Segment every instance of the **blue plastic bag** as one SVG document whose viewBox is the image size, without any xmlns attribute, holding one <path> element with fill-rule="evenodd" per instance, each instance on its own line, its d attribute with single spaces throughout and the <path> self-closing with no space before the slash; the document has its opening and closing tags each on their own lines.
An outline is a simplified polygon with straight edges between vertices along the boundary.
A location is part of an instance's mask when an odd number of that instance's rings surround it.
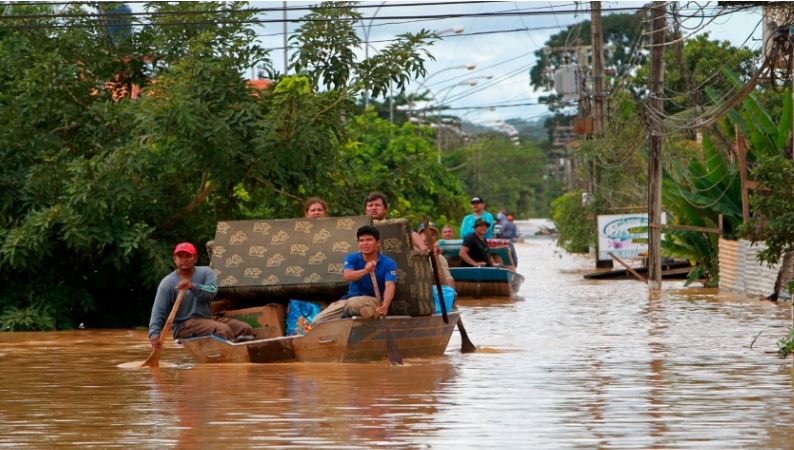
<svg viewBox="0 0 794 450">
<path fill-rule="evenodd" d="M 456 291 L 449 286 L 443 285 L 442 288 L 442 292 L 445 302 L 446 310 L 449 311 L 452 309 L 456 295 Z M 437 314 L 441 314 L 441 306 L 439 301 L 438 292 L 437 288 L 434 286 L 433 290 L 433 294 L 435 305 L 435 310 Z"/>
<path fill-rule="evenodd" d="M 311 329 L 311 323 L 314 318 L 321 310 L 320 305 L 316 303 L 302 300 L 290 299 L 287 307 L 286 328 L 286 335 L 303 335 Z"/>
</svg>

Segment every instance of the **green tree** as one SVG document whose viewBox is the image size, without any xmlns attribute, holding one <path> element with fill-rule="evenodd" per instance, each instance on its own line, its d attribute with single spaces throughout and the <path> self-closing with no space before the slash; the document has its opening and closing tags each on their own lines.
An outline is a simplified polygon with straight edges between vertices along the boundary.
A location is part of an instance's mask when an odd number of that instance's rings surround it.
<svg viewBox="0 0 794 450">
<path fill-rule="evenodd" d="M 68 328 L 83 320 L 93 326 L 129 326 L 145 323 L 156 283 L 171 267 L 172 244 L 184 240 L 201 243 L 213 237 L 216 221 L 252 217 L 291 217 L 304 196 L 341 190 L 338 179 L 346 176 L 348 142 L 345 112 L 355 109 L 350 96 L 367 83 L 318 92 L 313 87 L 314 73 L 282 78 L 274 89 L 255 91 L 240 77 L 253 61 L 266 60 L 267 54 L 254 44 L 255 34 L 244 23 L 252 17 L 242 3 L 146 4 L 153 12 L 166 12 L 122 39 L 108 31 L 104 24 L 81 14 L 87 12 L 85 4 L 68 5 L 66 18 L 46 18 L 18 32 L 0 34 L 0 115 L 7 125 L 0 130 L 0 269 L 2 325 L 15 328 Z M 370 72 L 387 73 L 400 78 L 408 71 L 421 70 L 423 59 L 402 55 L 394 61 L 385 57 L 379 60 L 387 70 L 370 61 Z M 51 6 L 19 6 L 7 8 L 7 15 L 33 11 L 51 12 Z M 408 174 L 423 173 L 425 159 L 416 159 Z M 131 100 L 133 84 L 143 88 L 138 100 Z M 185 9 L 201 14 L 179 16 Z"/>
<path fill-rule="evenodd" d="M 214 216 L 204 200 L 215 189 L 232 183 L 219 172 L 227 167 L 226 158 L 244 134 L 241 123 L 227 124 L 227 116 L 256 105 L 238 73 L 262 52 L 243 43 L 254 38 L 241 24 L 219 29 L 208 24 L 174 33 L 174 27 L 153 24 L 123 42 L 113 42 L 104 24 L 82 15 L 84 5 L 70 5 L 66 19 L 41 19 L 35 26 L 2 37 L 0 44 L 4 73 L 0 84 L 0 113 L 8 126 L 0 132 L 3 228 L 0 232 L 0 263 L 3 286 L 0 302 L 4 309 L 37 314 L 44 327 L 69 328 L 92 311 L 97 311 L 91 319 L 109 325 L 139 323 L 150 300 L 145 293 L 170 266 L 170 247 L 175 240 L 201 240 L 213 228 Z M 136 80 L 144 86 L 143 97 L 134 103 L 128 97 Z M 211 14 L 218 3 L 184 5 Z M 151 63 L 132 63 L 144 60 L 144 55 L 168 55 L 168 59 L 149 58 Z M 175 41 L 180 41 L 185 52 L 178 54 L 171 50 Z M 30 10 L 12 8 L 11 15 Z"/>
<path fill-rule="evenodd" d="M 728 41 L 710 40 L 708 32 L 684 41 L 683 50 L 665 52 L 664 73 L 665 100 L 664 105 L 666 114 L 675 114 L 690 108 L 707 105 L 710 99 L 705 90 L 709 88 L 719 93 L 719 98 L 723 99 L 737 88 L 724 74 L 722 68 L 728 68 L 736 72 L 739 78 L 746 81 L 755 70 L 754 61 L 756 53 L 750 49 L 733 47 Z M 630 85 L 638 96 L 644 97 L 647 93 L 646 87 L 649 86 L 650 61 L 638 68 L 636 76 Z"/>
<path fill-rule="evenodd" d="M 794 252 L 794 185 L 791 181 L 794 176 L 794 161 L 782 155 L 777 155 L 762 158 L 758 165 L 753 171 L 753 175 L 761 187 L 752 194 L 751 203 L 755 216 L 752 224 L 746 228 L 746 235 L 754 241 L 763 241 L 767 247 L 758 255 L 761 260 L 770 265 L 779 263 L 785 254 Z M 794 285 L 790 284 L 789 289 L 794 291 Z"/>
<path fill-rule="evenodd" d="M 638 52 L 642 39 L 642 25 L 644 20 L 645 12 L 640 10 L 634 14 L 613 14 L 605 15 L 602 19 L 602 30 L 605 50 L 604 59 L 604 68 L 619 77 L 628 73 L 634 68 L 644 63 L 648 56 Z M 534 52 L 536 63 L 530 70 L 530 84 L 535 90 L 553 88 L 553 69 L 557 68 L 564 64 L 564 59 L 567 54 L 576 53 L 571 51 L 555 50 L 553 48 L 570 47 L 581 45 L 591 45 L 592 34 L 590 21 L 584 21 L 568 27 L 562 31 L 551 36 L 545 43 L 545 47 L 553 49 L 547 52 L 542 48 Z M 586 65 L 587 61 L 578 63 Z"/>
<path fill-rule="evenodd" d="M 369 58 L 358 61 L 355 51 L 368 43 L 362 42 L 354 29 L 363 16 L 354 9 L 358 2 L 325 2 L 316 7 L 305 17 L 306 21 L 290 39 L 298 48 L 291 58 L 291 68 L 298 73 L 308 73 L 315 87 L 323 86 L 327 89 L 349 89 L 355 93 L 366 90 L 374 97 L 386 94 L 391 86 L 402 92 L 411 79 L 423 78 L 427 73 L 423 63 L 434 58 L 426 48 L 439 38 L 437 34 L 423 29 L 416 33 L 405 33 L 397 36 L 396 40 Z"/>
<path fill-rule="evenodd" d="M 390 199 L 390 212 L 393 217 L 406 217 L 416 225 L 426 215 L 435 220 L 444 223 L 465 214 L 465 195 L 457 178 L 436 162 L 432 128 L 407 123 L 399 126 L 377 117 L 373 111 L 353 118 L 348 127 L 350 139 L 341 151 L 340 156 L 344 162 L 331 176 L 337 180 L 332 199 L 342 207 L 340 212 L 347 214 L 361 214 L 363 207 L 362 202 L 367 193 L 376 190 L 385 193 Z"/>
<path fill-rule="evenodd" d="M 531 217 L 548 210 L 544 202 L 550 200 L 547 193 L 552 186 L 551 181 L 543 177 L 547 160 L 541 149 L 535 145 L 527 143 L 517 146 L 501 134 L 487 134 L 479 137 L 473 144 L 460 148 L 445 159 L 445 164 L 451 167 L 461 181 L 467 195 L 479 195 L 485 198 L 487 204 L 490 209 L 503 208 L 517 217 Z"/>
<path fill-rule="evenodd" d="M 567 192 L 552 202 L 552 218 L 559 233 L 557 244 L 569 253 L 587 253 L 595 241 L 596 237 L 596 225 L 594 216 L 589 208 L 582 204 L 582 191 Z"/>
</svg>

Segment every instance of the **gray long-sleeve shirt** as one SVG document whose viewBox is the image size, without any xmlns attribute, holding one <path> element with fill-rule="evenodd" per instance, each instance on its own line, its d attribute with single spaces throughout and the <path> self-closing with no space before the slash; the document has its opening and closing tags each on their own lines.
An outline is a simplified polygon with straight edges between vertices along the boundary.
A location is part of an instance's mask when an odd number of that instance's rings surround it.
<svg viewBox="0 0 794 450">
<path fill-rule="evenodd" d="M 211 318 L 211 302 L 217 292 L 217 284 L 215 274 L 209 266 L 196 266 L 191 281 L 195 287 L 186 291 L 174 320 L 172 329 L 175 337 L 185 321 L 193 317 Z M 149 325 L 149 338 L 160 334 L 178 294 L 177 284 L 181 281 L 175 270 L 163 278 L 159 285 L 152 309 Z"/>
</svg>

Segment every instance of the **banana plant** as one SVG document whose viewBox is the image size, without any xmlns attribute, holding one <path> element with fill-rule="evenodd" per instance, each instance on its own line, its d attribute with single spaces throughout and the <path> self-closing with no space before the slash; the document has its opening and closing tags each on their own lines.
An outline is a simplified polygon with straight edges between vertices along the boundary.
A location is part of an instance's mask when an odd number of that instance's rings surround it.
<svg viewBox="0 0 794 450">
<path fill-rule="evenodd" d="M 703 159 L 692 158 L 686 167 L 671 168 L 664 172 L 663 185 L 663 201 L 666 209 L 670 215 L 670 222 L 700 227 L 717 228 L 719 221 L 719 215 L 723 214 L 723 222 L 727 230 L 733 230 L 741 221 L 740 189 L 736 170 L 727 160 L 724 153 L 715 148 L 710 138 L 705 136 L 703 140 Z M 665 255 L 690 260 L 695 268 L 689 273 L 688 282 L 704 279 L 706 286 L 717 285 L 718 261 L 717 255 L 718 241 L 718 234 L 684 230 L 673 230 L 665 233 L 663 247 Z"/>
<path fill-rule="evenodd" d="M 740 177 L 736 162 L 728 157 L 730 149 L 716 146 L 707 133 L 703 138 L 702 157 L 693 157 L 685 167 L 668 168 L 664 173 L 662 194 L 664 205 L 670 216 L 670 223 L 713 228 L 717 227 L 719 214 L 723 215 L 724 237 L 735 238 L 742 221 Z M 715 126 L 720 128 L 712 131 L 733 137 L 736 128 L 748 143 L 747 160 L 751 163 L 764 156 L 781 154 L 791 129 L 792 105 L 790 95 L 784 95 L 784 104 L 781 116 L 776 124 L 767 110 L 754 94 L 750 94 L 743 101 L 740 108 L 732 110 Z M 689 274 L 688 283 L 703 278 L 705 286 L 715 286 L 718 282 L 718 235 L 694 231 L 674 230 L 666 233 L 662 244 L 665 255 L 688 259 L 696 266 Z M 743 84 L 735 73 L 726 69 L 725 76 L 738 90 Z M 720 101 L 717 93 L 707 87 L 706 92 L 715 104 Z"/>
</svg>

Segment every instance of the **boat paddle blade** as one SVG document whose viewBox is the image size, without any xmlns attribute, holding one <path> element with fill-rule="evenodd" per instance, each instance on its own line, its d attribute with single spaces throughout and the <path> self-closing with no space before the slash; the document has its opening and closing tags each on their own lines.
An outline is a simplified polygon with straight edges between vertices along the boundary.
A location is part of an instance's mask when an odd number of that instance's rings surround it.
<svg viewBox="0 0 794 450">
<path fill-rule="evenodd" d="M 457 323 L 458 329 L 460 333 L 461 337 L 461 353 L 472 353 L 476 351 L 476 347 L 469 338 L 462 321 L 462 318 L 459 317 Z"/>
<path fill-rule="evenodd" d="M 388 356 L 390 363 L 394 365 L 402 365 L 403 363 L 399 350 L 391 334 L 390 329 L 388 325 L 388 317 L 383 317 L 384 324 L 385 330 L 386 344 Z"/>
<path fill-rule="evenodd" d="M 140 367 L 150 367 L 155 368 L 159 367 L 160 352 L 161 348 L 157 348 L 159 349 L 154 349 L 147 359 L 142 363 Z"/>
<path fill-rule="evenodd" d="M 398 365 L 402 365 L 403 363 L 399 350 L 391 334 L 388 324 L 388 317 L 383 316 L 385 335 L 386 347 L 389 360 L 392 364 Z M 374 272 L 370 272 L 371 281 L 373 285 L 375 296 L 380 303 L 382 301 L 377 280 Z"/>
<path fill-rule="evenodd" d="M 182 300 L 184 296 L 185 290 L 180 290 L 170 313 L 161 331 L 158 348 L 153 349 L 148 358 L 142 363 L 140 367 L 150 367 L 155 368 L 159 367 L 160 354 L 165 342 L 167 336 L 170 331 L 173 322 Z"/>
</svg>

